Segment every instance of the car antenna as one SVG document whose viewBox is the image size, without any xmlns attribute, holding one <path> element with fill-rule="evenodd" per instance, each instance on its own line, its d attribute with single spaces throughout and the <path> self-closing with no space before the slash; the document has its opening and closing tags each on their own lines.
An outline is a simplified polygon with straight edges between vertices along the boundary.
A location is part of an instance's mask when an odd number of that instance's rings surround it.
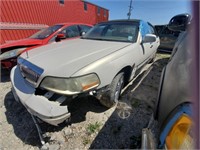
<svg viewBox="0 0 200 150">
<path fill-rule="evenodd" d="M 27 49 L 26 52 L 27 58 L 29 58 Z"/>
<path fill-rule="evenodd" d="M 127 13 L 128 19 L 129 20 L 130 19 L 132 8 L 132 0 L 130 1 L 129 12 Z"/>
</svg>

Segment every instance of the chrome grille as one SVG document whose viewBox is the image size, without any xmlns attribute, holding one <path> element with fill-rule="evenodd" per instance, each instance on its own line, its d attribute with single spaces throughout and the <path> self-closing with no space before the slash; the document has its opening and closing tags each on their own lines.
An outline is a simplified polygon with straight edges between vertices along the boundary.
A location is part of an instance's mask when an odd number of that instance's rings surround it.
<svg viewBox="0 0 200 150">
<path fill-rule="evenodd" d="M 23 76 L 27 79 L 31 81 L 36 83 L 39 77 L 39 75 L 35 72 L 25 66 L 21 65 L 20 64 L 20 69 Z"/>
<path fill-rule="evenodd" d="M 34 85 L 36 85 L 37 82 L 39 78 L 43 72 L 44 70 L 33 64 L 26 60 L 22 58 L 18 58 L 18 65 L 22 74 L 23 77 L 29 82 Z"/>
</svg>

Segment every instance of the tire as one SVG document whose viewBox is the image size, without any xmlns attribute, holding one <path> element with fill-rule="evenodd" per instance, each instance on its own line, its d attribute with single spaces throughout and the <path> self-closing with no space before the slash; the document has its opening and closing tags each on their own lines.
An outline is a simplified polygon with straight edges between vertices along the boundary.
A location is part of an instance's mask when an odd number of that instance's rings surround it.
<svg viewBox="0 0 200 150">
<path fill-rule="evenodd" d="M 116 104 L 116 102 L 117 104 L 120 97 L 121 91 L 124 86 L 124 73 L 122 72 L 120 73 L 116 76 L 115 77 L 110 85 L 110 90 L 105 93 L 103 93 L 99 99 L 100 103 L 105 106 L 109 108 L 110 108 Z"/>
</svg>

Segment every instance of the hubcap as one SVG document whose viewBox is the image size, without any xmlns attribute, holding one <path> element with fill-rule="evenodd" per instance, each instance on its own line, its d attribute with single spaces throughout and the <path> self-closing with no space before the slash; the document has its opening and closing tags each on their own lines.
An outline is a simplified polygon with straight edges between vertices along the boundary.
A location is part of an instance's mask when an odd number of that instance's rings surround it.
<svg viewBox="0 0 200 150">
<path fill-rule="evenodd" d="M 117 102 L 121 93 L 121 90 L 123 86 L 124 82 L 124 80 L 122 76 L 117 84 L 116 90 L 115 93 L 115 97 L 114 101 Z"/>
</svg>

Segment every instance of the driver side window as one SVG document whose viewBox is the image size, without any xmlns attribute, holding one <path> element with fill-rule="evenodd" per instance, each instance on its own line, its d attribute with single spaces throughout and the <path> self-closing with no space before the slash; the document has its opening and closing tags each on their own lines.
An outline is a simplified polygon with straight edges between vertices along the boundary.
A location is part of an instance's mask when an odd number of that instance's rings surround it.
<svg viewBox="0 0 200 150">
<path fill-rule="evenodd" d="M 70 26 L 65 28 L 57 34 L 64 34 L 65 36 L 65 38 L 70 38 L 80 36 L 80 35 L 77 25 L 72 25 L 74 26 Z M 57 41 L 57 36 L 58 35 L 54 36 L 50 41 L 49 39 L 49 43 L 54 42 L 56 41 L 56 42 L 61 41 L 59 40 Z"/>
<path fill-rule="evenodd" d="M 80 34 L 77 26 L 75 25 L 73 26 L 67 27 L 67 28 L 61 31 L 61 33 L 64 33 L 66 38 L 70 38 L 80 36 Z"/>
</svg>

